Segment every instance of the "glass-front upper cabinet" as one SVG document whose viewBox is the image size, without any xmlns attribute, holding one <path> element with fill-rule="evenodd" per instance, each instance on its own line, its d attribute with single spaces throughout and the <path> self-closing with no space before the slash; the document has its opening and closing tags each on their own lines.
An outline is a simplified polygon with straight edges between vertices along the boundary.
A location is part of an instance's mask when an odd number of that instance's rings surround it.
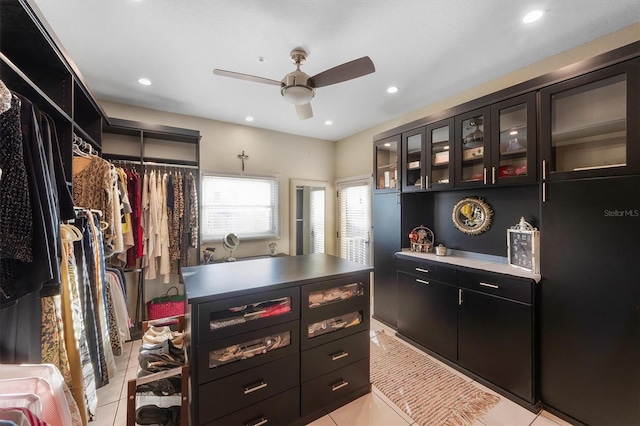
<svg viewBox="0 0 640 426">
<path fill-rule="evenodd" d="M 491 184 L 532 183 L 536 181 L 536 124 L 535 93 L 528 94 L 514 98 L 492 105 L 491 109 L 492 127 L 491 166 L 489 179 Z"/>
<path fill-rule="evenodd" d="M 619 64 L 570 80 L 551 86 L 541 90 L 541 154 L 542 180 L 566 179 L 637 173 L 640 169 L 640 104 L 637 97 L 640 92 L 640 60 L 636 59 Z"/>
<path fill-rule="evenodd" d="M 427 155 L 425 163 L 427 163 L 427 172 L 425 182 L 425 188 L 435 190 L 453 187 L 453 172 L 452 161 L 453 157 L 452 153 L 454 126 L 454 119 L 453 118 L 431 124 L 426 127 L 427 147 Z"/>
<path fill-rule="evenodd" d="M 403 133 L 402 138 L 402 165 L 403 169 L 402 182 L 402 192 L 408 192 L 421 190 L 425 188 L 424 177 L 425 166 L 423 157 L 425 142 L 425 129 L 423 127 L 409 132 Z"/>
<path fill-rule="evenodd" d="M 400 136 L 388 138 L 374 142 L 374 155 L 375 191 L 396 191 L 400 189 L 400 182 L 398 172 L 398 167 L 400 143 Z"/>
<path fill-rule="evenodd" d="M 488 183 L 487 176 L 490 160 L 489 152 L 490 148 L 490 107 L 480 109 L 463 114 L 455 117 L 455 139 L 454 151 L 455 163 L 454 167 L 455 177 L 455 186 L 459 187 L 480 186 Z"/>
</svg>

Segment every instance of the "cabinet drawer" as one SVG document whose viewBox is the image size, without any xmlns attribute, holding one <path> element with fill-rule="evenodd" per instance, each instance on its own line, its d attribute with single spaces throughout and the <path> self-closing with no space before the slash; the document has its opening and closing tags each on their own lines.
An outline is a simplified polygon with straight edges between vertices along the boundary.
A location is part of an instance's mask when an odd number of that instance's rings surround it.
<svg viewBox="0 0 640 426">
<path fill-rule="evenodd" d="M 457 270 L 439 263 L 419 260 L 409 260 L 400 258 L 398 261 L 398 270 L 418 277 L 425 280 L 432 279 L 455 285 L 457 281 Z"/>
<path fill-rule="evenodd" d="M 216 340 L 272 325 L 291 321 L 299 318 L 299 287 L 293 287 L 285 289 L 256 293 L 250 295 L 231 298 L 200 304 L 198 308 L 199 315 L 198 322 L 198 335 L 200 343 Z"/>
<path fill-rule="evenodd" d="M 199 387 L 199 409 L 201 422 L 207 422 L 223 416 L 297 386 L 299 382 L 299 358 L 295 353 L 294 355 L 241 372 L 206 384 Z"/>
<path fill-rule="evenodd" d="M 458 281 L 459 287 L 509 299 L 529 304 L 533 303 L 533 286 L 535 282 L 531 280 L 513 278 L 497 274 L 477 273 L 466 271 L 459 271 L 458 276 Z"/>
<path fill-rule="evenodd" d="M 369 299 L 369 274 L 362 274 L 356 276 L 345 278 L 324 281 L 319 283 L 311 284 L 303 286 L 301 290 L 301 295 L 302 317 L 309 315 L 317 315 L 321 312 L 326 311 L 338 306 L 345 306 L 362 305 L 368 303 Z"/>
<path fill-rule="evenodd" d="M 299 352 L 299 321 L 293 321 L 288 323 L 281 324 L 201 345 L 198 348 L 198 383 L 204 383 L 273 361 Z"/>
<path fill-rule="evenodd" d="M 369 304 L 357 306 L 340 306 L 340 308 L 325 312 L 321 315 L 301 319 L 301 340 L 300 342 L 302 350 L 305 350 L 369 329 Z"/>
<path fill-rule="evenodd" d="M 292 389 L 257 403 L 227 416 L 206 424 L 206 426 L 247 426 L 270 425 L 287 425 L 292 423 L 299 418 L 300 395 L 299 386 Z M 211 396 L 212 400 L 216 396 Z M 204 424 L 201 420 L 200 424 Z"/>
<path fill-rule="evenodd" d="M 303 417 L 325 407 L 333 402 L 345 397 L 351 393 L 370 385 L 369 372 L 369 358 L 367 358 L 302 384 L 301 397 L 301 416 Z"/>
<path fill-rule="evenodd" d="M 368 330 L 337 340 L 333 341 L 306 351 L 302 352 L 301 357 L 301 382 L 306 382 L 317 377 L 329 372 L 343 367 L 358 360 L 369 357 L 370 347 L 370 342 L 369 331 Z"/>
</svg>

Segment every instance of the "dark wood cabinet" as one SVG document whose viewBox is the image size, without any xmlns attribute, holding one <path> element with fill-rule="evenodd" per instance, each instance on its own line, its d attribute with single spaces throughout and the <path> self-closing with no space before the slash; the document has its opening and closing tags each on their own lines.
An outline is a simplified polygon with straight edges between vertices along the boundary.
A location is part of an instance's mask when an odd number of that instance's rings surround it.
<svg viewBox="0 0 640 426">
<path fill-rule="evenodd" d="M 402 169 L 402 191 L 405 192 L 423 191 L 426 187 L 426 165 L 425 161 L 426 141 L 425 128 L 423 127 L 402 134 L 402 148 L 401 146 L 402 159 L 401 163 Z"/>
<path fill-rule="evenodd" d="M 373 198 L 374 272 L 373 297 L 373 317 L 378 320 L 394 328 L 397 328 L 397 292 L 396 261 L 395 253 L 401 250 L 401 206 L 399 193 L 390 193 L 388 194 L 374 194 Z"/>
<path fill-rule="evenodd" d="M 535 92 L 526 94 L 516 97 L 456 116 L 455 121 L 454 168 L 456 188 L 512 184 L 524 184 L 536 182 L 536 151 L 537 141 Z"/>
<path fill-rule="evenodd" d="M 79 73 L 73 61 L 67 54 L 47 25 L 38 8 L 28 0 L 3 0 L 0 5 L 0 75 L 7 88 L 27 98 L 42 112 L 48 115 L 54 123 L 66 178 L 70 181 L 72 174 L 72 148 L 75 134 L 89 144 L 97 153 L 101 152 L 102 123 L 107 120 L 107 116 L 85 83 L 83 76 Z"/>
<path fill-rule="evenodd" d="M 321 253 L 302 256 L 268 258 L 183 268 L 190 313 L 188 354 L 191 362 L 191 425 L 306 424 L 334 409 L 370 391 L 369 372 L 369 267 Z"/>
<path fill-rule="evenodd" d="M 400 157 L 401 145 L 400 134 L 374 143 L 374 155 L 373 159 L 374 175 L 374 192 L 396 192 L 400 190 L 401 184 Z"/>
<path fill-rule="evenodd" d="M 444 120 L 428 125 L 425 130 L 426 138 L 425 160 L 426 176 L 424 187 L 428 190 L 440 190 L 452 188 L 454 184 L 453 150 L 454 138 L 454 118 Z"/>
<path fill-rule="evenodd" d="M 542 203 L 541 268 L 544 278 L 541 296 L 540 347 L 540 373 L 541 395 L 546 406 L 559 411 L 584 424 L 603 425 L 628 425 L 640 423 L 640 285 L 640 248 L 638 241 L 640 226 L 640 176 L 627 176 L 614 178 L 573 180 L 549 182 L 547 201 Z"/>
<path fill-rule="evenodd" d="M 532 305 L 474 289 L 464 288 L 465 280 L 459 281 L 458 322 L 458 364 L 462 367 L 517 396 L 530 404 L 535 404 L 534 373 L 534 313 Z M 480 285 L 497 291 L 509 287 L 523 287 L 532 293 L 533 282 L 505 279 L 496 280 L 497 276 L 477 274 L 482 281 L 475 281 Z"/>
<path fill-rule="evenodd" d="M 537 143 L 536 96 L 534 91 L 524 95 L 513 98 L 491 105 L 491 148 L 490 155 L 491 159 L 490 182 L 495 185 L 536 183 L 537 174 L 536 164 L 537 152 Z"/>
<path fill-rule="evenodd" d="M 634 174 L 640 172 L 640 107 L 638 100 L 640 89 L 640 58 L 624 62 L 546 87 L 540 91 L 541 107 L 541 128 L 540 143 L 542 180 L 546 181 Z"/>
<path fill-rule="evenodd" d="M 398 254 L 398 332 L 400 336 L 442 357 L 456 367 L 481 379 L 484 383 L 531 410 L 536 411 L 540 407 L 536 385 L 536 363 L 537 355 L 535 322 L 536 318 L 535 303 L 535 280 L 423 259 L 420 255 Z"/>
<path fill-rule="evenodd" d="M 489 182 L 488 171 L 490 167 L 490 130 L 491 126 L 490 117 L 490 106 L 455 116 L 454 149 L 454 187 L 459 188 L 479 186 L 485 185 Z"/>
<path fill-rule="evenodd" d="M 444 283 L 435 280 L 422 278 L 399 270 L 398 275 L 398 332 L 425 347 L 453 361 L 457 360 L 457 297 L 458 293 L 457 286 Z"/>
</svg>

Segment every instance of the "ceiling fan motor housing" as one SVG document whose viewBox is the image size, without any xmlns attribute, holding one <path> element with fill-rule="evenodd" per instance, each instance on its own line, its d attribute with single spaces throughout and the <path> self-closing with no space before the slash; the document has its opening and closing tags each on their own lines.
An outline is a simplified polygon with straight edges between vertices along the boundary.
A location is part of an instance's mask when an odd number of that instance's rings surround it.
<svg viewBox="0 0 640 426">
<path fill-rule="evenodd" d="M 286 75 L 282 81 L 284 85 L 281 89 L 281 93 L 284 99 L 288 102 L 295 105 L 302 105 L 310 102 L 315 95 L 315 89 L 308 84 L 310 76 L 298 69 Z"/>
</svg>

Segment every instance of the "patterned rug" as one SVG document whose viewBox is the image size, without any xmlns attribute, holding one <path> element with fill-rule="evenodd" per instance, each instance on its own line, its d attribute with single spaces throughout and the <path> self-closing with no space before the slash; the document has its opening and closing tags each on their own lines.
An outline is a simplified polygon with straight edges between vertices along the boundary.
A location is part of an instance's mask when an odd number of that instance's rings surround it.
<svg viewBox="0 0 640 426">
<path fill-rule="evenodd" d="M 499 398 L 492 394 L 485 392 L 434 362 L 425 355 L 419 353 L 393 338 L 386 335 L 383 331 L 378 331 L 371 343 L 371 381 L 376 387 L 415 421 L 422 426 L 443 425 L 470 425 L 477 419 L 481 417 L 499 402 Z"/>
</svg>

